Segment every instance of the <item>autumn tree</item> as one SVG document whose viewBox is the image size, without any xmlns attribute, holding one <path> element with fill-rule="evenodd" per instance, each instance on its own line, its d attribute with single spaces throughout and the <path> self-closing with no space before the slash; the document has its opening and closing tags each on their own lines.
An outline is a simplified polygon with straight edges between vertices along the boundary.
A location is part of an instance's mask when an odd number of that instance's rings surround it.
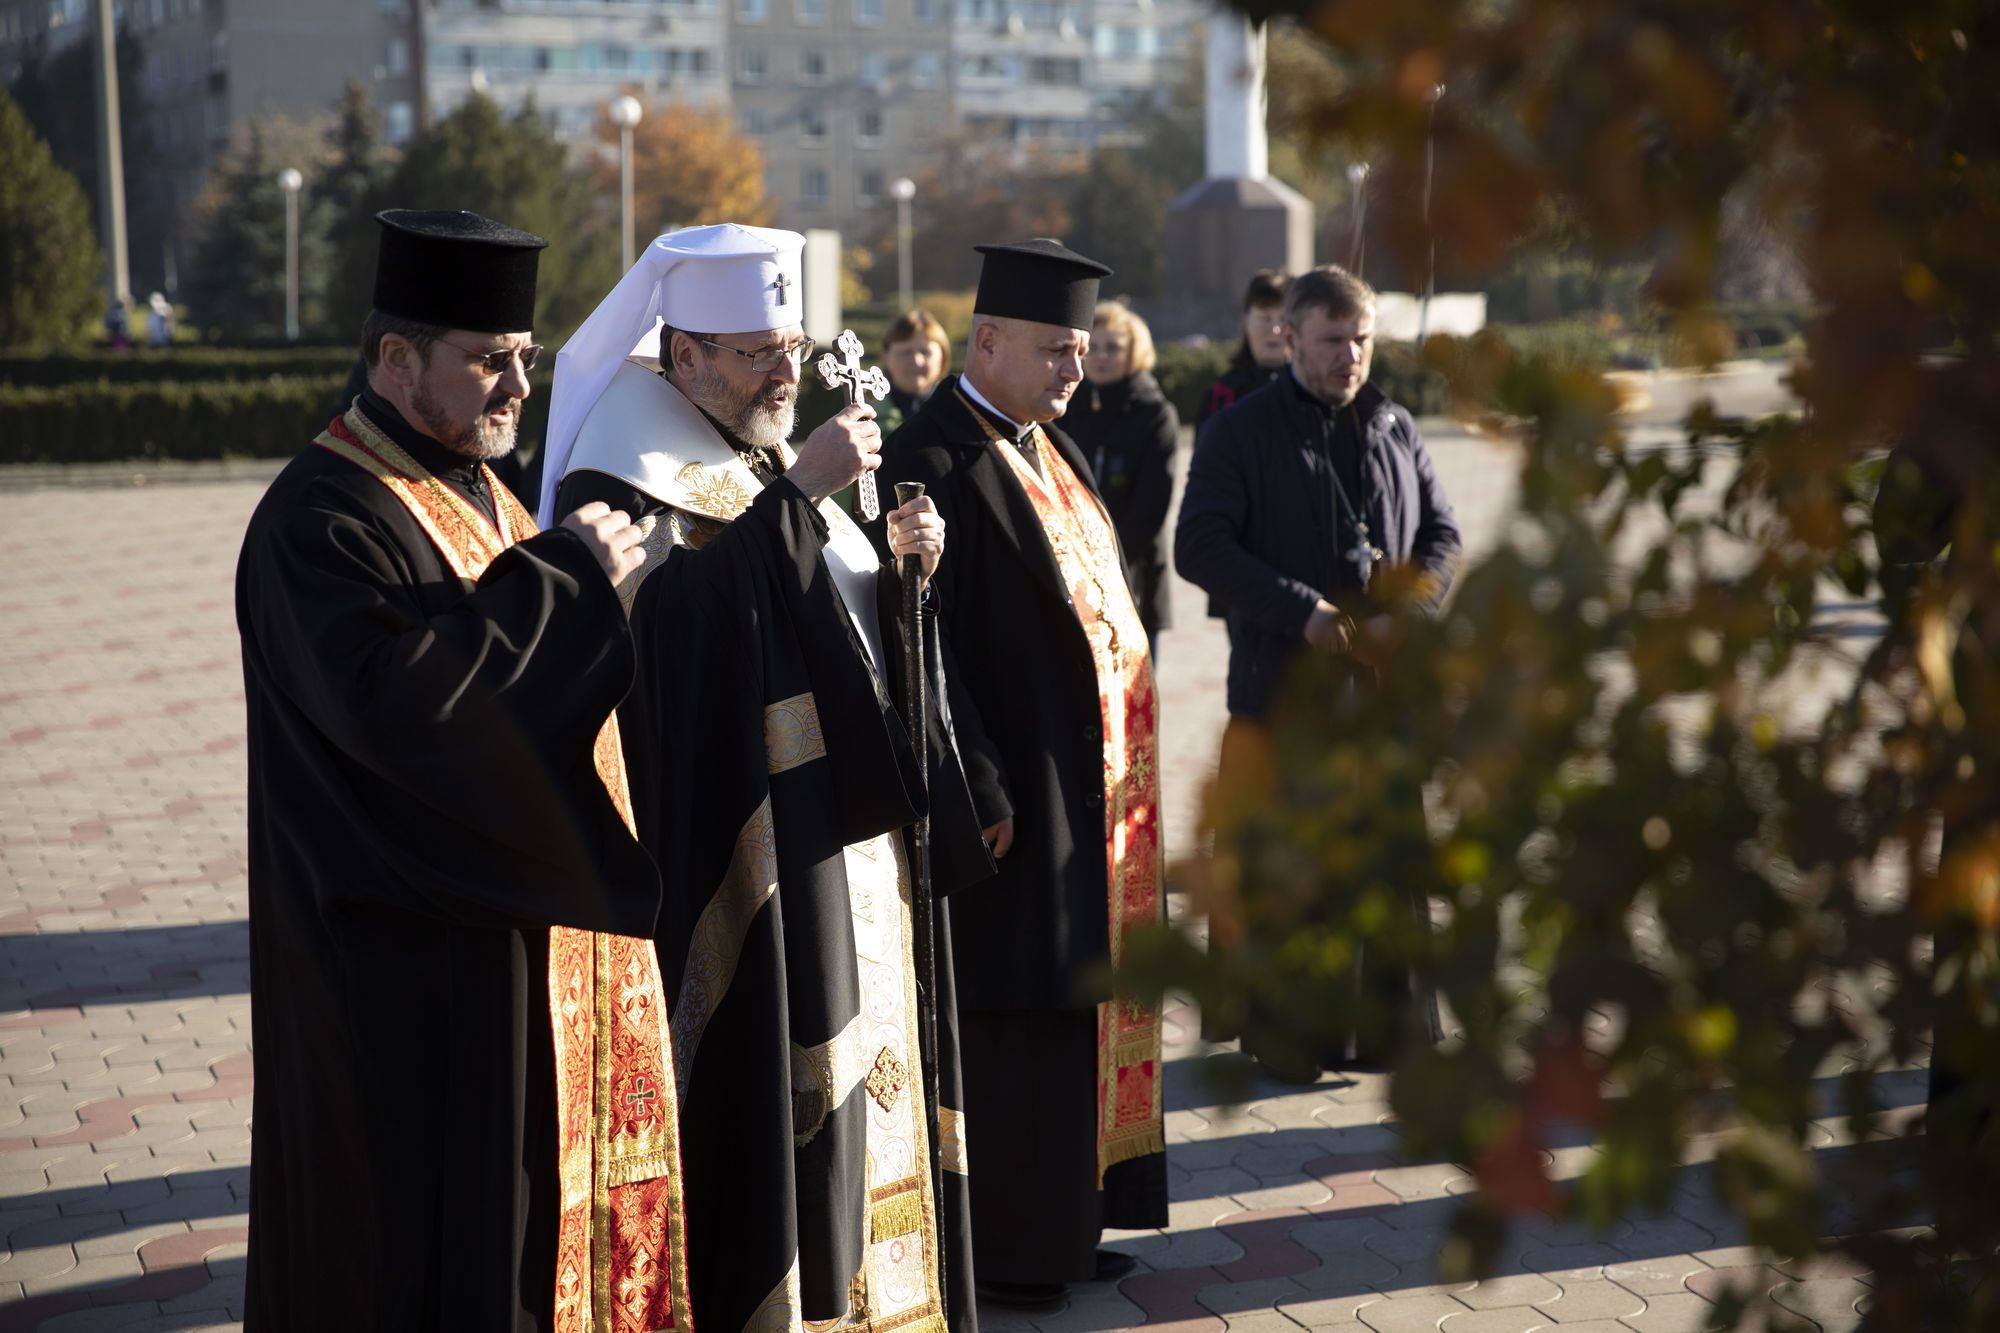
<svg viewBox="0 0 2000 1333">
<path fill-rule="evenodd" d="M 1350 653 L 1302 663 L 1277 714 L 1274 797 L 1218 805 L 1214 855 L 1181 870 L 1200 905 L 1240 921 L 1240 945 L 1208 951 L 1173 931 L 1128 951 L 1127 984 L 1180 986 L 1240 1021 L 1261 1053 L 1306 1066 L 1342 1032 L 1402 1035 L 1390 1096 L 1408 1150 L 1470 1167 L 1477 1183 L 1437 1248 L 1448 1275 L 1493 1271 L 1513 1221 L 1539 1211 L 1604 1225 L 1677 1197 L 1689 1162 L 1704 1161 L 1709 1230 L 1793 1259 L 1837 1248 L 1872 1272 L 1868 1324 L 1884 1330 L 1990 1329 L 2000 1308 L 2000 768 L 2000 250 L 2000 11 L 1976 1 L 1682 0 L 1672 5 L 1248 0 L 1255 17 L 1292 14 L 1339 56 L 1345 73 L 1306 112 L 1325 141 L 1376 163 L 1373 242 L 1419 273 L 1431 246 L 1465 273 L 1496 273 L 1553 214 L 1597 263 L 1649 255 L 1648 296 L 1698 358 L 1733 346 L 1717 318 L 1731 208 L 1749 207 L 1820 307 L 1792 373 L 1803 411 L 1752 422 L 1697 407 L 1674 448 L 1635 446 L 1612 388 L 1586 369 L 1518 355 L 1496 336 L 1426 349 L 1452 377 L 1458 404 L 1519 449 L 1520 507 L 1496 552 L 1464 572 L 1441 614 L 1420 614 L 1425 590 L 1380 574 Z M 1434 1045 L 1407 1002 L 1387 1003 L 1353 984 L 1361 957 L 1408 967 L 1451 1017 L 1449 1040 Z M 1831 609 L 1882 597 L 1881 642 L 1843 674 Z"/>
<path fill-rule="evenodd" d="M 725 110 L 692 106 L 678 101 L 648 106 L 633 132 L 634 230 L 639 244 L 671 227 L 731 222 L 747 225 L 767 225 L 772 212 L 763 185 L 764 161 L 757 143 L 739 133 Z M 601 112 L 596 129 L 595 181 L 600 194 L 616 208 L 620 190 L 619 129 Z"/>
</svg>

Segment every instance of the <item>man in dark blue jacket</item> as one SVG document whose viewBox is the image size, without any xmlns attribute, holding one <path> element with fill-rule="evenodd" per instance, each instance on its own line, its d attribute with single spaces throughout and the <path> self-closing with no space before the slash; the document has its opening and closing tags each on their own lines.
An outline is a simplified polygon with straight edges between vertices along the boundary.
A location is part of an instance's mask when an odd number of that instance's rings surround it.
<svg viewBox="0 0 2000 1333">
<path fill-rule="evenodd" d="M 1428 602 L 1434 607 L 1448 586 L 1461 543 L 1454 515 L 1411 414 L 1367 382 L 1373 351 L 1376 295 L 1364 282 L 1336 266 L 1323 266 L 1294 279 L 1285 306 L 1290 371 L 1216 415 L 1201 431 L 1180 512 L 1174 554 L 1180 574 L 1206 591 L 1226 609 L 1231 647 L 1227 702 L 1232 719 L 1264 719 L 1291 661 L 1305 647 L 1338 653 L 1347 647 L 1357 619 L 1370 614 L 1369 582 L 1384 566 L 1413 565 L 1423 573 Z"/>
<path fill-rule="evenodd" d="M 1174 547 L 1180 574 L 1205 590 L 1226 614 L 1231 649 L 1227 693 L 1228 712 L 1215 793 L 1230 806 L 1261 804 L 1272 790 L 1268 716 L 1292 663 L 1307 648 L 1338 655 L 1348 649 L 1359 622 L 1388 608 L 1373 583 L 1391 566 L 1416 574 L 1417 603 L 1435 609 L 1449 585 L 1462 542 L 1453 513 L 1411 414 L 1369 383 L 1377 299 L 1368 284 L 1337 266 L 1322 266 L 1293 279 L 1284 302 L 1290 369 L 1212 418 L 1201 430 L 1182 503 Z M 1230 947 L 1234 928 L 1225 911 L 1211 910 L 1211 936 L 1218 947 Z M 1207 1035 L 1224 1038 L 1234 1024 L 1209 1022 Z M 1223 806 L 1211 803 L 1209 819 L 1222 817 Z M 1410 580 L 1395 579 L 1407 596 Z"/>
</svg>

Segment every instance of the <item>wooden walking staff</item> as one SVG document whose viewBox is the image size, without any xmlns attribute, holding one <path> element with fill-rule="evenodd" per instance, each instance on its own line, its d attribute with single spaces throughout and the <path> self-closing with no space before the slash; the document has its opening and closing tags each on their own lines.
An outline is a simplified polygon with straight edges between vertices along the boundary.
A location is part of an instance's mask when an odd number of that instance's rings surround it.
<svg viewBox="0 0 2000 1333">
<path fill-rule="evenodd" d="M 816 363 L 816 371 L 826 388 L 844 388 L 848 406 L 862 406 L 870 394 L 878 400 L 887 395 L 890 385 L 880 367 L 861 368 L 863 345 L 851 330 L 844 330 L 834 345 L 839 357 L 830 352 L 822 355 Z M 872 522 L 880 515 L 877 486 L 872 472 L 863 472 L 857 482 L 857 499 L 860 516 L 864 522 Z"/>
<path fill-rule="evenodd" d="M 930 1159 L 935 1214 L 939 1219 L 937 1258 L 942 1321 L 949 1328 L 948 1291 L 943 1224 L 940 1071 L 934 916 L 929 856 L 930 834 L 928 812 L 919 816 L 913 830 L 911 866 L 913 951 L 920 1027 L 920 1074 L 930 1109 Z M 922 615 L 923 577 L 920 556 L 904 555 L 900 569 L 905 645 L 905 716 L 920 780 L 928 787 L 927 723 L 928 713 Z M 896 497 L 898 509 L 925 494 L 923 482 L 897 482 Z"/>
</svg>

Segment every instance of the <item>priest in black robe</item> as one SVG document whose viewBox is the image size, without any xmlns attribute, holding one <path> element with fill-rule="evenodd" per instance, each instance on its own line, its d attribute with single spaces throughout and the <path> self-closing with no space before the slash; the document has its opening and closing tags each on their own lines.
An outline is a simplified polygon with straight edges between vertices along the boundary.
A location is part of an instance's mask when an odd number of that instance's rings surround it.
<svg viewBox="0 0 2000 1333">
<path fill-rule="evenodd" d="M 1167 1223 L 1158 1014 L 1112 998 L 1107 977 L 1125 927 L 1162 919 L 1164 896 L 1157 758 L 1157 696 L 1116 539 L 1081 451 L 1054 425 L 1080 381 L 1102 266 L 1047 240 L 986 247 L 964 375 L 947 379 L 884 446 L 883 481 L 923 481 L 951 533 L 935 581 L 953 722 L 978 817 L 998 859 L 998 876 L 953 898 L 953 924 L 969 1118 L 978 1126 L 973 1221 L 981 1297 L 1027 1309 L 1058 1306 L 1069 1283 L 1118 1277 L 1134 1266 L 1129 1256 L 1098 1248 L 1102 1228 L 1157 1228 Z"/>
<path fill-rule="evenodd" d="M 586 955 L 610 936 L 649 937 L 659 916 L 660 877 L 618 808 L 616 739 L 605 724 L 633 679 L 635 650 L 615 589 L 643 557 L 627 516 L 591 509 L 540 535 L 482 461 L 509 451 L 537 352 L 530 339 L 540 238 L 465 212 L 385 212 L 374 304 L 362 337 L 371 377 L 357 400 L 279 474 L 248 523 L 236 583 L 248 717 L 250 937 L 255 1090 L 245 1323 L 250 1330 L 584 1330 L 589 1302 L 636 1300 L 655 1321 L 681 1327 L 686 1310 L 672 1172 L 632 1166 L 643 1179 L 640 1229 L 676 1224 L 638 1288 L 590 1292 L 590 1224 L 608 1221 L 584 1177 L 581 1216 L 566 1203 L 557 1103 L 565 1088 L 602 1108 L 611 1090 L 558 1079 L 557 1053 L 575 1029 L 551 1021 L 550 940 L 570 928 Z M 671 1116 L 633 1121 L 654 1152 L 671 1145 Z M 629 950 L 631 987 L 646 995 L 649 950 Z M 585 1243 L 558 1258 L 562 1235 Z"/>
<path fill-rule="evenodd" d="M 565 347 L 558 362 L 543 494 L 548 513 L 595 501 L 630 510 L 647 533 L 648 565 L 628 598 L 639 657 L 639 681 L 621 710 L 640 836 L 661 862 L 665 893 L 659 935 L 680 1070 L 695 1323 L 707 1328 L 975 1331 L 965 1149 L 982 1131 L 962 1118 L 944 902 L 936 904 L 940 1094 L 935 1121 L 921 1077 L 914 900 L 923 872 L 903 834 L 928 807 L 933 827 L 932 885 L 939 894 L 992 873 L 943 715 L 933 717 L 927 775 L 918 770 L 894 699 L 902 698 L 901 577 L 830 497 L 876 464 L 880 438 L 868 407 L 847 408 L 790 449 L 799 372 L 812 347 L 799 325 L 801 235 L 723 223 L 662 235 Z M 889 514 L 891 554 L 934 564 L 944 539 L 933 505 L 923 499 Z M 930 663 L 939 661 L 934 621 L 926 615 Z M 934 1133 L 943 1170 L 930 1169 Z"/>
</svg>

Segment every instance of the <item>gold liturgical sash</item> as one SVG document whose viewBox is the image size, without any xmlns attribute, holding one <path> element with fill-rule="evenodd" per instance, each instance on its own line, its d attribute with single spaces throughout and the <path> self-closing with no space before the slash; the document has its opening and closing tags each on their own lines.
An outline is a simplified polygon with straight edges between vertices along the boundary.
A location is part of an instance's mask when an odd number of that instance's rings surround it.
<svg viewBox="0 0 2000 1333">
<path fill-rule="evenodd" d="M 1035 425 L 1044 478 L 974 410 L 1033 506 L 1090 645 L 1096 671 L 1103 730 L 1106 849 L 1110 948 L 1114 967 L 1121 961 L 1126 931 L 1162 920 L 1164 871 L 1157 760 L 1157 697 L 1145 630 L 1127 587 L 1111 521 L 1100 503 Z M 1097 1161 L 1099 1185 L 1109 1166 L 1164 1150 L 1161 1023 L 1158 1008 L 1115 999 L 1098 1005 Z"/>
<path fill-rule="evenodd" d="M 549 932 L 549 1002 L 555 1052 L 561 1192 L 554 1327 L 558 1333 L 654 1333 L 689 1330 L 675 1085 L 662 983 L 653 941 L 552 926 Z M 485 468 L 497 504 L 498 528 L 375 428 L 356 407 L 332 424 L 315 442 L 367 471 L 395 493 L 469 590 L 499 553 L 538 530 L 516 498 Z M 594 764 L 628 830 L 633 820 L 615 713 L 595 739 Z"/>
</svg>

